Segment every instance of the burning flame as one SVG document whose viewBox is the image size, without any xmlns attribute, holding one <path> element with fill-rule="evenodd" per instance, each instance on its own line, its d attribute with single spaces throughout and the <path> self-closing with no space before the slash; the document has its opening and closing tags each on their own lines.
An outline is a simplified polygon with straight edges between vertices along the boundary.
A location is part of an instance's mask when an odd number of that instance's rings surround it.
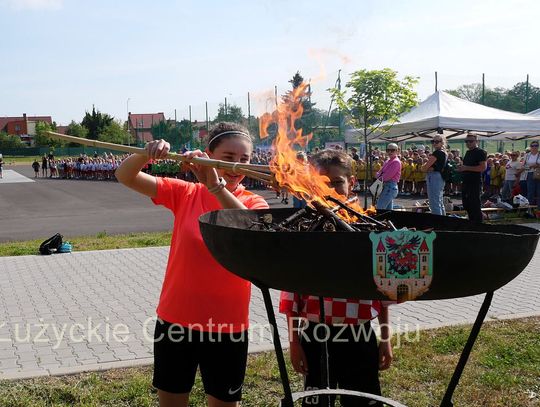
<svg viewBox="0 0 540 407">
<path fill-rule="evenodd" d="M 319 173 L 315 167 L 297 158 L 297 151 L 294 146 L 304 148 L 311 138 L 313 134 L 303 135 L 302 129 L 296 129 L 295 122 L 303 116 L 302 97 L 306 95 L 307 83 L 302 83 L 278 105 L 277 109 L 272 114 L 264 113 L 260 118 L 260 126 L 261 138 L 268 137 L 268 128 L 272 125 L 277 126 L 277 133 L 273 145 L 275 154 L 270 164 L 270 168 L 275 175 L 276 180 L 280 186 L 289 189 L 293 195 L 308 202 L 318 201 L 328 207 L 335 207 L 334 203 L 325 199 L 330 196 L 345 202 L 347 197 L 341 196 L 329 185 L 329 178 Z M 354 210 L 363 214 L 374 213 L 374 209 L 365 210 L 357 203 L 347 204 Z M 337 214 L 349 223 L 356 221 L 356 217 L 351 217 L 347 211 L 341 209 Z"/>
</svg>

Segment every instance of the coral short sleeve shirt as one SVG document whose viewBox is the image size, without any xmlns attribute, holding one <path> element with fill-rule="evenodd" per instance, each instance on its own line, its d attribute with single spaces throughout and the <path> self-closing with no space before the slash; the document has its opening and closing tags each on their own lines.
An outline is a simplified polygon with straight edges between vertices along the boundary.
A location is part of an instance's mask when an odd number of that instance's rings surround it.
<svg viewBox="0 0 540 407">
<path fill-rule="evenodd" d="M 157 196 L 151 200 L 157 205 L 163 205 L 174 213 L 175 219 L 169 257 L 157 311 L 157 315 L 165 321 L 178 324 L 191 329 L 209 332 L 240 332 L 248 328 L 248 319 L 251 284 L 226 270 L 214 259 L 204 243 L 199 227 L 198 220 L 199 216 L 210 211 L 221 209 L 220 203 L 207 189 L 204 185 L 171 178 L 157 178 Z M 268 208 L 266 201 L 260 196 L 245 190 L 240 184 L 234 194 L 248 209 L 261 209 Z"/>
</svg>

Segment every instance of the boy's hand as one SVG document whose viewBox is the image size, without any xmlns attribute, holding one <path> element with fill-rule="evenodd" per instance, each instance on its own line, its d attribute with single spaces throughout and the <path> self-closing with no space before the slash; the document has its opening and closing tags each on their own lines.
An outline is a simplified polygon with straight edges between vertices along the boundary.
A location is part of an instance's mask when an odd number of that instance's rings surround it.
<svg viewBox="0 0 540 407">
<path fill-rule="evenodd" d="M 392 346 L 389 340 L 384 340 L 379 343 L 379 370 L 384 370 L 388 369 L 391 365 L 393 358 Z"/>
<path fill-rule="evenodd" d="M 145 149 L 147 153 L 148 158 L 153 159 L 162 159 L 166 157 L 170 150 L 170 144 L 162 139 L 160 140 L 155 140 L 150 142 L 146 144 Z"/>
<path fill-rule="evenodd" d="M 308 371 L 307 359 L 306 358 L 305 353 L 303 349 L 298 341 L 290 342 L 290 357 L 292 365 L 295 371 L 304 375 L 307 375 Z"/>
</svg>

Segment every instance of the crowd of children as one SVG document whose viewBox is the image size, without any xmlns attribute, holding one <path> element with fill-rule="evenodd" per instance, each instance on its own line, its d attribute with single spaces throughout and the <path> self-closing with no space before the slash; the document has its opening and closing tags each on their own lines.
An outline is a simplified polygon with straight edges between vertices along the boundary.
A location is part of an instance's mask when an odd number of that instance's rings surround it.
<svg viewBox="0 0 540 407">
<path fill-rule="evenodd" d="M 60 159 L 56 159 L 53 154 L 44 155 L 41 160 L 41 165 L 38 159 L 35 159 L 32 165 L 34 172 L 35 178 L 38 178 L 41 169 L 41 177 L 58 178 L 62 179 L 105 180 L 114 180 L 114 173 L 125 156 L 117 156 L 105 153 L 101 156 L 96 155 L 90 158 L 87 154 L 82 154 L 78 157 L 65 157 Z"/>
<path fill-rule="evenodd" d="M 32 165 L 36 177 L 85 180 L 115 180 L 114 172 L 128 155 L 114 155 L 110 153 L 90 156 L 83 154 L 77 157 L 66 157 L 58 159 L 51 154 L 35 160 Z M 488 154 L 487 168 L 482 175 L 484 196 L 502 195 L 505 200 L 520 192 L 526 196 L 526 172 L 521 173 L 521 182 L 511 183 L 506 174 L 508 166 L 515 167 L 523 162 L 526 152 L 512 152 Z M 427 162 L 430 152 L 429 147 L 417 146 L 402 150 L 399 155 L 402 165 L 399 193 L 402 196 L 427 196 L 426 183 L 426 173 L 420 169 Z M 357 180 L 355 191 L 362 191 L 365 179 L 368 185 L 376 179 L 376 175 L 388 157 L 386 152 L 375 148 L 372 152 L 372 167 L 369 175 L 366 160 L 358 156 L 355 149 L 351 149 L 350 154 L 353 159 L 353 173 Z M 175 160 L 163 159 L 165 160 L 153 160 L 142 170 L 152 175 L 195 181 L 188 167 Z M 449 150 L 448 155 L 449 178 L 446 182 L 445 191 L 446 196 L 460 195 L 461 187 L 461 175 L 456 168 L 462 164 L 462 158 L 459 150 Z M 272 158 L 272 153 L 268 150 L 256 149 L 252 152 L 251 163 L 264 165 L 268 165 Z M 246 178 L 243 182 L 248 189 L 263 189 L 267 186 L 259 180 Z M 288 191 L 280 191 L 276 193 L 283 203 L 288 203 Z M 521 184 L 520 190 L 515 188 Z M 503 188 L 506 181 L 507 187 Z"/>
<path fill-rule="evenodd" d="M 103 153 L 101 156 L 96 153 L 92 156 L 85 154 L 81 154 L 77 157 L 69 157 L 57 158 L 51 153 L 40 158 L 36 158 L 32 164 L 35 178 L 48 178 L 87 180 L 115 180 L 115 171 L 121 163 L 128 155 L 114 155 L 111 153 Z M 187 166 L 178 161 L 169 159 L 162 159 L 158 160 L 151 160 L 143 169 L 144 172 L 155 176 L 181 179 L 189 181 L 196 181 L 196 179 Z M 255 164 L 267 165 L 271 159 L 271 153 L 267 151 L 256 149 L 252 154 L 251 162 Z M 246 178 L 244 181 L 245 186 L 250 189 L 261 189 L 267 186 L 259 180 Z"/>
<path fill-rule="evenodd" d="M 528 151 L 506 151 L 502 153 L 492 153 L 487 155 L 487 168 L 482 174 L 482 187 L 484 200 L 494 196 L 499 196 L 504 200 L 508 200 L 519 193 L 527 197 L 527 172 L 524 168 L 524 164 Z M 401 151 L 399 157 L 402 164 L 402 169 L 399 190 L 400 196 L 415 196 L 422 197 L 427 196 L 426 185 L 426 173 L 420 169 L 427 162 L 430 152 L 429 147 L 418 146 L 420 147 L 410 147 Z M 365 159 L 358 158 L 354 151 L 349 154 L 354 158 L 353 165 L 353 172 L 357 180 L 356 191 L 362 191 L 365 179 L 368 186 L 376 179 L 376 175 L 387 158 L 387 153 L 376 148 L 372 152 L 372 165 L 371 172 L 367 175 L 367 164 Z M 452 196 L 461 194 L 462 174 L 456 170 L 463 163 L 461 155 L 459 150 L 451 150 L 447 152 L 448 166 L 448 177 L 446 181 L 444 194 L 448 196 Z"/>
<path fill-rule="evenodd" d="M 399 158 L 402 164 L 401 176 L 399 186 L 399 192 L 401 196 L 427 196 L 426 179 L 426 172 L 421 170 L 422 166 L 427 162 L 430 152 L 429 148 L 421 147 L 411 147 L 400 152 Z M 366 180 L 368 185 L 376 179 L 376 175 L 380 170 L 384 162 L 387 158 L 387 153 L 376 148 L 372 151 L 372 167 L 370 173 L 367 175 L 367 162 L 363 159 L 358 159 L 353 162 L 353 171 L 358 181 L 355 190 L 361 191 L 363 188 L 364 180 Z M 448 153 L 448 165 L 450 172 L 450 180 L 446 182 L 445 193 L 448 195 L 455 195 L 459 194 L 461 181 L 460 174 L 456 171 L 457 166 L 462 165 L 462 159 L 458 150 L 453 150 Z"/>
</svg>

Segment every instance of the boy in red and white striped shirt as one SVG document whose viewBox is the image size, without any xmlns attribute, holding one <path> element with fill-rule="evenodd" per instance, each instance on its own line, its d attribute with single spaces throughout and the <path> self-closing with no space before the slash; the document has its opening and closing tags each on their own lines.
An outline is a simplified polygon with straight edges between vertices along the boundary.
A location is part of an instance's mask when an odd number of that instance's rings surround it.
<svg viewBox="0 0 540 407">
<path fill-rule="evenodd" d="M 380 395 L 379 370 L 389 369 L 392 359 L 392 352 L 388 323 L 389 319 L 387 302 L 356 299 L 324 298 L 325 323 L 320 323 L 320 309 L 319 298 L 315 296 L 281 292 L 279 311 L 287 315 L 289 333 L 291 362 L 295 370 L 305 376 L 304 390 L 314 390 L 326 387 L 321 382 L 321 342 L 326 340 L 328 352 L 330 387 L 357 391 Z M 329 185 L 342 195 L 348 196 L 354 183 L 352 172 L 352 160 L 346 153 L 336 150 L 323 150 L 312 157 L 311 163 L 330 179 Z M 380 406 L 380 404 L 362 398 L 341 396 L 341 406 Z M 323 403 L 323 397 L 311 396 L 303 400 L 303 406 L 311 406 L 328 405 Z M 370 320 L 378 317 L 381 328 L 381 339 L 378 345 Z"/>
</svg>

